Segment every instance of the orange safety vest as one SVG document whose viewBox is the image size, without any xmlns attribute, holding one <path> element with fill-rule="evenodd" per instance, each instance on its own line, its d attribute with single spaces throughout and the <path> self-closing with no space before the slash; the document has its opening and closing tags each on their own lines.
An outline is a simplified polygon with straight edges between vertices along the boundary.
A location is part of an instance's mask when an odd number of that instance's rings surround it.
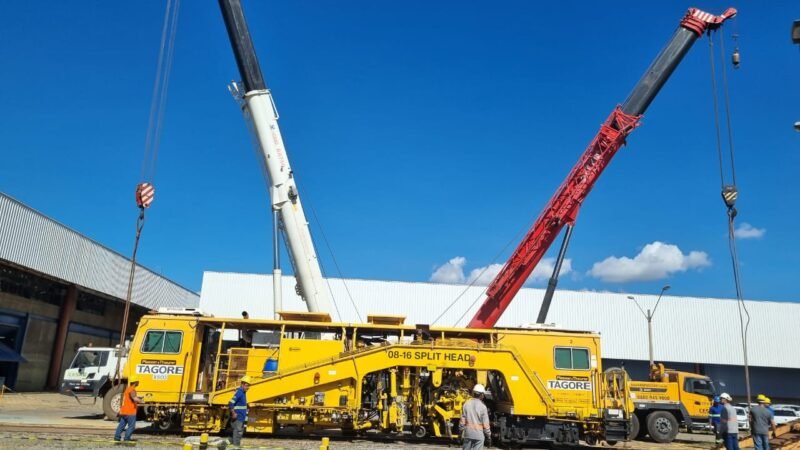
<svg viewBox="0 0 800 450">
<path fill-rule="evenodd" d="M 137 406 L 135 402 L 132 397 L 135 393 L 135 386 L 128 386 L 125 390 L 123 396 L 119 414 L 123 416 L 137 415 Z"/>
</svg>

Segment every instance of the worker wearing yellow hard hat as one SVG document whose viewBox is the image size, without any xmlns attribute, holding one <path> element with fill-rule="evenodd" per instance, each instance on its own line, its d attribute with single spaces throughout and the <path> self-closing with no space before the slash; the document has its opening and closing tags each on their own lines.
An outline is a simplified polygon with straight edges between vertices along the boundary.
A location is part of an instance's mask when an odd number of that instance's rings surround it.
<svg viewBox="0 0 800 450">
<path fill-rule="evenodd" d="M 751 433 L 754 445 L 757 450 L 769 449 L 769 437 L 770 429 L 774 432 L 776 428 L 774 417 L 774 413 L 769 406 L 770 399 L 763 394 L 759 394 L 756 399 L 759 404 L 750 408 L 751 429 Z"/>
<path fill-rule="evenodd" d="M 121 405 L 118 414 L 119 422 L 114 437 L 115 442 L 123 440 L 123 432 L 125 433 L 124 438 L 125 441 L 132 441 L 131 437 L 135 429 L 138 405 L 143 404 L 143 399 L 137 395 L 136 389 L 139 383 L 139 379 L 138 375 L 131 375 L 127 381 L 127 385 L 122 394 Z"/>
<path fill-rule="evenodd" d="M 236 391 L 229 404 L 231 415 L 231 423 L 233 430 L 231 442 L 235 446 L 240 446 L 247 418 L 247 402 L 246 393 L 250 386 L 251 382 L 250 376 L 246 375 L 240 379 L 241 386 Z"/>
</svg>

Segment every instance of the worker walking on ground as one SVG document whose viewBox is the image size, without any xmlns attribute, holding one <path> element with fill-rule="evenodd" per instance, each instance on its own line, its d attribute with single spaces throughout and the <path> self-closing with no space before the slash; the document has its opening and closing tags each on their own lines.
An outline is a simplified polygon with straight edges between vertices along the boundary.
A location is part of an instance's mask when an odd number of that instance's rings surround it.
<svg viewBox="0 0 800 450">
<path fill-rule="evenodd" d="M 240 446 L 247 418 L 247 402 L 246 393 L 250 386 L 251 380 L 249 376 L 245 376 L 241 378 L 241 385 L 236 391 L 229 404 L 231 416 L 231 424 L 233 429 L 232 436 L 232 445 L 236 446 Z"/>
<path fill-rule="evenodd" d="M 774 432 L 776 428 L 773 412 L 768 407 L 768 398 L 762 394 L 758 394 L 757 399 L 758 405 L 751 408 L 750 413 L 752 424 L 752 434 L 754 444 L 756 450 L 770 450 L 769 439 L 769 433 L 770 429 Z"/>
<path fill-rule="evenodd" d="M 136 389 L 139 382 L 138 378 L 135 374 L 128 379 L 128 385 L 123 393 L 122 400 L 118 416 L 119 422 L 114 437 L 114 441 L 133 441 L 131 438 L 135 428 L 137 413 L 137 406 L 143 403 L 143 399 L 137 396 Z M 124 439 L 122 439 L 123 430 L 125 433 Z"/>
<path fill-rule="evenodd" d="M 720 398 L 723 407 L 720 415 L 721 427 L 723 434 L 723 439 L 726 450 L 740 450 L 738 443 L 738 423 L 736 411 L 732 404 L 732 397 L 726 393 L 721 393 Z"/>
<path fill-rule="evenodd" d="M 723 408 L 720 402 L 720 396 L 714 397 L 712 406 L 709 409 L 709 422 L 712 427 L 714 431 L 715 436 L 715 440 L 718 444 L 721 440 L 721 433 L 720 418 L 721 412 Z"/>
<path fill-rule="evenodd" d="M 492 446 L 490 425 L 487 406 L 482 401 L 486 392 L 485 387 L 481 384 L 475 384 L 472 391 L 472 398 L 466 401 L 462 407 L 461 416 L 459 423 L 459 429 L 461 437 L 463 441 L 463 450 L 482 450 L 484 446 L 488 447 Z"/>
</svg>

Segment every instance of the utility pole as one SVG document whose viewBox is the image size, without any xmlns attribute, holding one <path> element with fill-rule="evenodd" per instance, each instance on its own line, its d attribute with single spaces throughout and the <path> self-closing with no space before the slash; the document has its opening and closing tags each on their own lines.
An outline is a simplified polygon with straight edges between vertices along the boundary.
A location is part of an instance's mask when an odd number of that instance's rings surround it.
<svg viewBox="0 0 800 450">
<path fill-rule="evenodd" d="M 648 332 L 649 354 L 649 366 L 652 368 L 654 364 L 653 340 L 652 327 L 652 320 L 662 297 L 663 293 L 671 288 L 670 284 L 662 287 L 662 288 L 655 305 L 652 311 L 649 309 L 645 312 L 634 296 L 627 296 L 627 298 L 633 300 L 646 319 L 648 324 Z"/>
</svg>

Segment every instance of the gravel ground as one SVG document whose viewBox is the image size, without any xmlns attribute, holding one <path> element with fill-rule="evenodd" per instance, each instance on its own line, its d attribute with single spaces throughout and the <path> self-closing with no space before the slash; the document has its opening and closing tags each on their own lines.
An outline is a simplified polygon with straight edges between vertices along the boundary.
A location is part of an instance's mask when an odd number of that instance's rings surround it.
<svg viewBox="0 0 800 450">
<path fill-rule="evenodd" d="M 137 432 L 133 436 L 139 440 L 134 444 L 115 443 L 112 439 L 116 423 L 102 419 L 102 410 L 99 404 L 78 404 L 75 399 L 54 393 L 26 393 L 22 394 L 5 394 L 0 401 L 0 449 L 113 449 L 126 448 L 149 449 L 181 449 L 184 444 L 184 437 L 179 435 L 165 435 L 151 434 L 141 429 L 146 423 L 137 423 Z M 456 445 L 446 443 L 426 444 L 393 441 L 385 442 L 358 440 L 332 440 L 328 450 L 437 450 L 456 449 Z M 709 435 L 681 434 L 673 444 L 659 444 L 643 441 L 633 441 L 606 448 L 641 450 L 649 449 L 670 450 L 713 449 L 713 438 Z M 267 450 L 319 450 L 320 438 L 312 439 L 256 438 L 245 435 L 243 448 Z"/>
</svg>

